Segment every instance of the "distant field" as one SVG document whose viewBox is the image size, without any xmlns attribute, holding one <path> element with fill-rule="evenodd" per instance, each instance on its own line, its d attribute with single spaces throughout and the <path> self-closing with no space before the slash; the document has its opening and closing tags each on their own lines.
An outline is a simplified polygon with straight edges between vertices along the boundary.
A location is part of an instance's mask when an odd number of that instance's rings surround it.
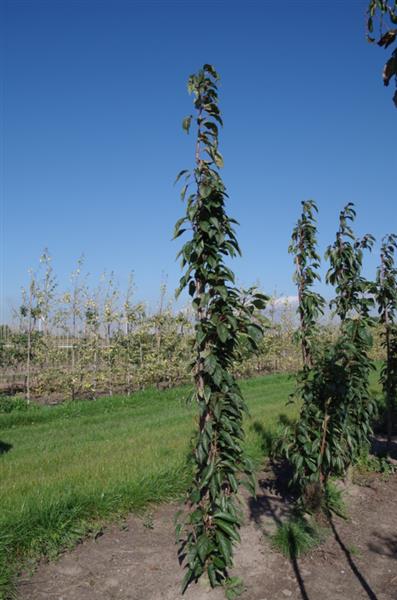
<svg viewBox="0 0 397 600">
<path fill-rule="evenodd" d="M 187 406 L 185 400 L 189 387 L 164 391 L 148 390 L 126 397 L 103 398 L 96 401 L 82 401 L 51 407 L 35 407 L 27 411 L 0 415 L 0 437 L 2 452 L 0 459 L 0 564 L 2 571 L 0 584 L 6 584 L 9 579 L 11 560 L 55 553 L 61 546 L 73 543 L 97 522 L 112 518 L 126 511 L 143 509 L 148 503 L 164 501 L 180 496 L 186 488 L 189 477 L 186 461 L 191 435 L 195 428 L 195 406 Z M 293 378 L 286 375 L 273 375 L 241 382 L 251 415 L 246 419 L 246 449 L 258 465 L 266 452 L 265 434 L 275 428 L 283 414 L 292 419 L 297 413 L 297 406 L 286 403 L 294 385 Z"/>
</svg>

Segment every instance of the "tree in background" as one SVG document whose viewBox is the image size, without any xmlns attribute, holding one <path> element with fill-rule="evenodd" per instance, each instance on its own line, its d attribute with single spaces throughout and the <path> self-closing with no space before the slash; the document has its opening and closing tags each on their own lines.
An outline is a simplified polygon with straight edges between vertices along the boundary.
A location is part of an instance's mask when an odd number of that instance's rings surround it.
<svg viewBox="0 0 397 600">
<path fill-rule="evenodd" d="M 246 406 L 232 372 L 232 365 L 239 354 L 241 340 L 248 341 L 254 349 L 262 336 L 262 328 L 253 322 L 254 310 L 265 308 L 266 296 L 250 290 L 243 300 L 234 282 L 234 275 L 224 260 L 241 253 L 233 227 L 236 221 L 228 216 L 225 208 L 226 190 L 219 173 L 224 161 L 218 149 L 218 127 L 223 124 L 218 105 L 217 81 L 220 77 L 211 65 L 206 64 L 198 73 L 189 77 L 188 90 L 194 97 L 196 136 L 195 167 L 191 173 L 186 170 L 180 172 L 176 180 L 185 179 L 181 194 L 186 201 L 186 215 L 176 223 L 174 238 L 178 237 L 190 228 L 191 236 L 179 252 L 185 272 L 180 282 L 179 292 L 187 287 L 196 316 L 193 369 L 195 388 L 192 396 L 197 402 L 199 414 L 198 431 L 193 457 L 194 467 L 193 481 L 187 496 L 185 520 L 177 525 L 178 538 L 182 533 L 180 551 L 186 558 L 186 571 L 182 586 L 183 592 L 192 580 L 197 580 L 205 571 L 212 586 L 232 583 L 228 578 L 228 570 L 232 565 L 233 545 L 239 541 L 240 516 L 235 499 L 240 481 L 240 473 L 245 473 L 249 480 L 252 468 L 244 456 L 242 446 L 243 436 L 242 421 Z M 184 119 L 183 127 L 188 133 L 193 118 L 192 114 Z"/>
<path fill-rule="evenodd" d="M 397 235 L 391 234 L 384 237 L 382 241 L 381 252 L 381 263 L 377 272 L 377 299 L 380 321 L 383 327 L 382 335 L 384 347 L 386 351 L 386 359 L 383 365 L 381 373 L 381 382 L 386 400 L 387 412 L 387 451 L 390 452 L 391 448 L 391 439 L 396 417 L 397 389 L 397 269 L 395 263 L 395 256 L 397 248 Z"/>
<path fill-rule="evenodd" d="M 297 376 L 297 385 L 294 396 L 302 401 L 302 406 L 297 424 L 285 439 L 284 450 L 294 469 L 294 482 L 299 484 L 303 495 L 307 493 L 309 482 L 317 484 L 325 479 L 321 469 L 322 440 L 328 419 L 327 405 L 318 386 L 319 379 L 317 371 L 321 372 L 321 354 L 318 336 L 318 321 L 324 310 L 325 301 L 322 296 L 312 290 L 313 284 L 320 279 L 318 272 L 320 265 L 320 259 L 317 249 L 317 230 L 315 214 L 319 211 L 314 201 L 310 200 L 302 203 L 302 213 L 293 231 L 289 252 L 295 256 L 295 267 L 294 280 L 297 286 L 299 303 L 297 310 L 299 318 L 299 327 L 295 338 L 301 346 L 303 366 Z"/>
<path fill-rule="evenodd" d="M 374 237 L 368 233 L 360 239 L 355 236 L 351 226 L 356 216 L 353 203 L 348 203 L 341 212 L 339 218 L 339 227 L 334 244 L 328 247 L 326 255 L 330 263 L 326 281 L 335 287 L 336 296 L 329 306 L 334 309 L 341 322 L 339 338 L 335 346 L 335 360 L 334 389 L 337 430 L 335 436 L 340 447 L 339 460 L 335 465 L 339 472 L 343 473 L 359 454 L 364 446 L 368 445 L 371 432 L 371 422 L 374 411 L 374 402 L 369 389 L 369 375 L 374 366 L 370 353 L 373 341 L 371 331 L 374 325 L 374 320 L 370 313 L 374 306 L 373 283 L 365 279 L 362 274 L 364 251 L 373 249 Z"/>
<path fill-rule="evenodd" d="M 396 42 L 397 36 L 397 0 L 371 0 L 368 6 L 367 39 L 372 43 L 376 43 L 381 47 L 386 49 L 391 45 Z M 390 57 L 385 64 L 383 70 L 383 81 L 385 86 L 388 86 L 391 80 L 394 79 L 397 87 L 397 48 L 394 48 Z M 393 102 L 397 108 L 397 89 L 393 97 Z M 377 40 L 374 36 L 375 25 L 378 27 Z"/>
<path fill-rule="evenodd" d="M 315 499 L 317 505 L 326 492 L 327 482 L 331 475 L 344 475 L 349 467 L 369 440 L 374 403 L 369 390 L 369 375 L 373 365 L 369 355 L 372 339 L 370 331 L 373 321 L 370 312 L 374 302 L 370 295 L 373 286 L 362 275 L 363 251 L 372 247 L 373 239 L 369 234 L 357 240 L 350 225 L 355 217 L 354 206 L 350 202 L 340 213 L 338 230 L 335 243 L 328 247 L 326 255 L 330 262 L 326 281 L 335 287 L 336 296 L 331 305 L 340 321 L 339 335 L 334 343 L 323 345 L 320 351 L 312 356 L 312 363 L 298 378 L 298 394 L 303 400 L 301 415 L 293 433 L 284 445 L 287 457 L 294 467 L 294 480 L 298 485 L 306 502 Z M 304 304 L 300 308 L 306 313 L 308 309 Z"/>
<path fill-rule="evenodd" d="M 48 359 L 48 346 L 49 340 L 48 335 L 57 284 L 51 262 L 51 256 L 46 248 L 40 258 L 40 269 L 38 273 L 31 270 L 29 272 L 30 278 L 28 290 L 22 289 L 22 295 L 23 301 L 19 311 L 22 324 L 27 338 L 26 349 L 26 398 L 30 403 L 31 393 L 32 361 L 35 357 L 37 365 L 42 366 L 47 365 Z"/>
</svg>

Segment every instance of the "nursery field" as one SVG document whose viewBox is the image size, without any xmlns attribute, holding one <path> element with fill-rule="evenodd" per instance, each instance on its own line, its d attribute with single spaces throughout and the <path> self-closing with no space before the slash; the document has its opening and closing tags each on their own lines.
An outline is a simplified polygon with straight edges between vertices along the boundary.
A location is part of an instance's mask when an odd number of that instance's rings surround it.
<svg viewBox="0 0 397 600">
<path fill-rule="evenodd" d="M 77 401 L 51 407 L 37 406 L 0 416 L 2 454 L 0 464 L 0 473 L 3 490 L 0 501 L 0 544 L 2 571 L 2 589 L 6 589 L 17 564 L 33 565 L 38 556 L 55 556 L 61 548 L 71 547 L 86 534 L 98 532 L 103 524 L 131 511 L 139 514 L 151 504 L 172 500 L 179 497 L 187 487 L 189 476 L 188 458 L 189 442 L 195 426 L 195 406 L 188 406 L 185 401 L 189 387 L 161 391 L 151 389 L 126 397 L 103 398 L 96 401 Z M 243 381 L 241 385 L 250 411 L 245 423 L 247 451 L 259 468 L 267 451 L 268 442 L 281 423 L 296 416 L 297 406 L 287 402 L 295 382 L 292 376 L 278 374 Z M 372 390 L 377 388 L 377 374 L 373 373 Z"/>
<path fill-rule="evenodd" d="M 127 511 L 139 511 L 149 503 L 166 501 L 177 497 L 187 488 L 189 442 L 195 426 L 195 406 L 187 406 L 185 400 L 190 388 L 184 387 L 165 391 L 147 390 L 128 397 L 103 398 L 96 401 L 78 401 L 52 407 L 33 407 L 28 410 L 0 416 L 2 454 L 0 464 L 2 491 L 0 502 L 0 545 L 3 585 L 9 580 L 10 557 L 17 559 L 55 553 L 62 546 L 72 544 L 84 534 L 104 520 Z M 246 419 L 246 445 L 248 452 L 258 465 L 266 451 L 266 439 L 284 417 L 294 417 L 298 407 L 286 404 L 293 387 L 293 379 L 286 375 L 273 375 L 241 382 L 251 415 Z"/>
<path fill-rule="evenodd" d="M 397 81 L 397 0 L 367 0 L 359 9 L 358 27 L 349 21 L 353 8 L 307 12 L 302 1 L 282 12 L 264 2 L 248 8 L 212 2 L 197 17 L 195 3 L 166 1 L 153 7 L 94 0 L 88 10 L 60 7 L 7 10 L 10 85 L 6 86 L 11 148 L 7 180 L 16 234 L 7 231 L 7 258 L 0 267 L 0 600 L 263 600 L 397 600 L 397 525 L 397 232 L 390 229 L 394 208 L 389 180 L 379 174 L 394 171 L 384 160 L 393 154 L 392 118 L 365 79 L 364 61 L 386 86 Z M 215 64 L 205 62 L 187 77 L 188 106 L 175 94 L 187 65 L 199 58 L 202 48 L 223 67 L 225 86 Z M 21 270 L 42 241 L 57 250 L 57 269 L 47 246 L 26 276 Z M 383 69 L 359 45 L 360 38 L 387 51 Z M 327 67 L 327 78 L 321 77 L 317 58 L 320 46 Z M 66 272 L 70 253 L 81 250 L 73 271 Z M 141 58 L 148 36 L 157 42 Z M 289 108 L 292 89 L 299 118 Z M 272 24 L 284 23 L 281 39 Z M 372 150 L 382 146 L 382 162 Z"/>
</svg>

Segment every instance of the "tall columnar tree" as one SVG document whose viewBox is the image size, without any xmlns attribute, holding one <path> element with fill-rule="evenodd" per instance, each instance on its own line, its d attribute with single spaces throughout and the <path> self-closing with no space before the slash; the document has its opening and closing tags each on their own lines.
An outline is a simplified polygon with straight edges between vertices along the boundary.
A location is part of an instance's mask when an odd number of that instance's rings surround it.
<svg viewBox="0 0 397 600">
<path fill-rule="evenodd" d="M 217 84 L 219 76 L 211 65 L 206 64 L 198 73 L 189 77 L 188 90 L 194 97 L 195 118 L 191 115 L 183 120 L 183 127 L 188 132 L 192 123 L 196 126 L 195 168 L 190 172 L 184 170 L 176 177 L 185 179 L 181 195 L 186 201 L 186 215 L 176 223 L 174 237 L 178 237 L 190 228 L 191 235 L 180 251 L 184 271 L 179 290 L 188 289 L 196 315 L 193 371 L 195 386 L 193 397 L 198 403 L 198 432 L 193 456 L 194 478 L 187 497 L 185 520 L 176 527 L 181 540 L 180 553 L 186 557 L 186 571 L 182 586 L 183 590 L 206 571 L 212 586 L 223 584 L 228 580 L 228 570 L 232 564 L 233 546 L 239 539 L 240 518 L 236 500 L 239 484 L 242 479 L 248 482 L 251 475 L 251 467 L 242 450 L 243 434 L 242 421 L 246 406 L 239 388 L 231 372 L 232 364 L 239 354 L 242 341 L 250 343 L 254 349 L 262 334 L 260 326 L 252 321 L 255 308 L 262 309 L 267 298 L 251 289 L 244 301 L 235 285 L 233 273 L 224 260 L 241 253 L 233 227 L 236 221 L 228 216 L 225 206 L 227 194 L 219 172 L 223 160 L 218 148 L 218 133 L 222 120 L 218 104 Z"/>
<path fill-rule="evenodd" d="M 368 16 L 367 27 L 367 39 L 372 43 L 377 42 L 378 46 L 382 47 L 386 49 L 397 41 L 397 0 L 370 0 L 367 11 Z M 385 86 L 389 85 L 390 81 L 394 79 L 397 87 L 397 47 L 395 47 L 390 57 L 385 64 L 383 70 L 383 81 Z M 393 102 L 397 108 L 397 89 L 393 97 Z M 374 35 L 375 26 L 379 27 L 378 40 Z"/>
<path fill-rule="evenodd" d="M 381 252 L 381 263 L 377 273 L 377 297 L 378 309 L 383 329 L 382 333 L 384 346 L 386 350 L 386 360 L 382 368 L 381 375 L 381 381 L 387 404 L 387 444 L 389 453 L 391 446 L 391 440 L 394 422 L 396 418 L 397 394 L 397 268 L 395 264 L 395 257 L 397 249 L 397 235 L 391 234 L 384 237 L 382 241 Z"/>
<path fill-rule="evenodd" d="M 364 445 L 368 444 L 374 407 L 369 388 L 369 375 L 374 366 L 369 355 L 372 344 L 371 327 L 375 324 L 370 312 L 374 305 L 373 291 L 375 286 L 363 277 L 362 273 L 364 250 L 371 250 L 374 242 L 373 235 L 367 234 L 360 239 L 356 238 L 351 226 L 356 214 L 353 203 L 348 203 L 340 213 L 338 230 L 334 244 L 328 247 L 326 256 L 331 264 L 327 274 L 327 282 L 335 286 L 336 296 L 330 305 L 341 320 L 340 335 L 335 347 L 335 367 L 334 382 L 337 387 L 336 417 L 340 431 L 341 461 L 344 470 L 356 457 Z"/>
<path fill-rule="evenodd" d="M 316 220 L 317 206 L 313 200 L 302 202 L 302 213 L 293 231 L 289 252 L 295 256 L 295 268 L 294 279 L 298 288 L 298 313 L 300 322 L 297 337 L 302 349 L 303 369 L 298 373 L 295 397 L 302 399 L 302 405 L 300 417 L 291 435 L 286 437 L 284 446 L 288 457 L 294 468 L 295 482 L 299 484 L 303 493 L 307 488 L 309 483 L 318 483 L 323 479 L 321 465 L 319 461 L 322 432 L 327 413 L 323 398 L 317 388 L 319 377 L 313 378 L 313 373 L 318 367 L 321 357 L 317 336 L 318 328 L 318 319 L 323 313 L 325 302 L 321 295 L 312 290 L 314 283 L 321 278 L 318 273 L 320 259 L 317 249 L 317 231 Z"/>
<path fill-rule="evenodd" d="M 294 280 L 298 289 L 298 312 L 300 323 L 297 336 L 300 342 L 304 368 L 310 366 L 313 361 L 313 355 L 316 350 L 316 338 L 318 318 L 323 314 L 324 300 L 320 295 L 312 290 L 313 284 L 320 279 L 318 272 L 320 264 L 320 258 L 317 252 L 316 225 L 315 213 L 319 212 L 314 200 L 302 201 L 302 213 L 293 231 L 289 252 L 295 256 L 295 267 Z"/>
</svg>

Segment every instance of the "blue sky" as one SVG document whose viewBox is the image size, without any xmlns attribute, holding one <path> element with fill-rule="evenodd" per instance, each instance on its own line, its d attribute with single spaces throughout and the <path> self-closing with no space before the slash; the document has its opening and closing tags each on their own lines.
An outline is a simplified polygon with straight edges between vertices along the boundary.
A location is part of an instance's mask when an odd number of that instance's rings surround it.
<svg viewBox="0 0 397 600">
<path fill-rule="evenodd" d="M 396 202 L 396 135 L 397 113 L 391 100 L 392 90 L 382 88 L 381 71 L 387 53 L 365 42 L 365 1 L 292 1 L 288 2 L 246 1 L 73 1 L 3 1 L 1 5 L 5 50 L 3 63 L 3 151 L 2 320 L 6 319 L 11 305 L 18 302 L 20 286 L 26 284 L 28 268 L 36 266 L 43 247 L 49 248 L 61 287 L 68 286 L 68 278 L 81 252 L 94 282 L 103 270 L 113 270 L 123 287 L 130 270 L 134 270 L 138 297 L 152 303 L 158 298 L 160 281 L 167 274 L 170 291 L 176 287 L 180 272 L 175 256 L 182 241 L 171 242 L 173 225 L 185 211 L 173 182 L 176 172 L 193 164 L 193 137 L 182 133 L 181 119 L 192 110 L 186 87 L 187 76 L 207 61 L 215 65 L 221 75 L 220 100 L 225 126 L 219 143 L 225 159 L 224 180 L 230 196 L 229 212 L 242 223 L 237 232 L 244 256 L 233 263 L 239 281 L 246 286 L 258 280 L 266 291 L 293 296 L 292 263 L 287 251 L 291 231 L 303 199 L 314 198 L 319 206 L 319 238 L 321 251 L 333 240 L 340 208 L 349 200 L 357 204 L 357 233 L 372 232 L 378 240 L 387 232 L 397 231 Z M 367 274 L 373 275 L 377 261 L 376 251 L 367 261 Z"/>
</svg>

